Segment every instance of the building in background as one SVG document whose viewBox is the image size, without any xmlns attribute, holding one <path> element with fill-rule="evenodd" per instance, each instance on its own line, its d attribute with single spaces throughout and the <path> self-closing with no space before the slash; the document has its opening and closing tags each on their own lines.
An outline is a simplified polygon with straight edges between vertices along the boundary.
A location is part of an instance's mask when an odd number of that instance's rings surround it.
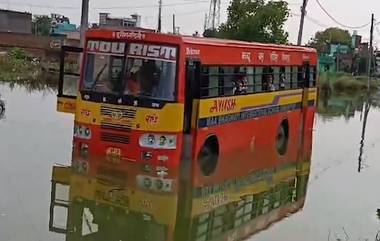
<svg viewBox="0 0 380 241">
<path fill-rule="evenodd" d="M 75 24 L 71 24 L 69 18 L 59 14 L 51 14 L 52 23 L 51 24 L 51 36 L 64 36 L 68 39 L 78 39 L 80 38 L 80 34 L 78 29 L 76 25 Z"/>
<path fill-rule="evenodd" d="M 110 17 L 110 13 L 100 13 L 99 16 L 99 27 L 104 28 L 111 27 L 134 28 L 140 28 L 141 26 L 141 16 L 137 14 L 132 14 L 131 17 L 127 18 L 122 18 Z"/>
<path fill-rule="evenodd" d="M 27 34 L 31 34 L 32 32 L 32 15 L 31 13 L 6 10 L 1 10 L 0 8 L 0 32 L 17 33 Z"/>
</svg>

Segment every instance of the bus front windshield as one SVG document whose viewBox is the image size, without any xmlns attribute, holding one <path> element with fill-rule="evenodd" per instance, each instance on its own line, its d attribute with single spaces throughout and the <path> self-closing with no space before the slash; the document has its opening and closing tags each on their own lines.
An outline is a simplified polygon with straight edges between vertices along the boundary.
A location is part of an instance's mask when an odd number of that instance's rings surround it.
<svg viewBox="0 0 380 241">
<path fill-rule="evenodd" d="M 143 47 L 139 53 L 139 49 L 133 43 L 128 49 L 128 55 L 117 55 L 89 52 L 87 54 L 86 66 L 82 88 L 83 90 L 109 94 L 125 95 L 143 98 L 148 98 L 158 100 L 171 101 L 175 101 L 176 97 L 176 55 L 172 56 L 174 58 L 165 59 L 166 54 L 165 49 L 161 50 L 156 46 L 150 47 Z M 173 55 L 176 51 L 168 52 Z M 157 52 L 158 56 L 152 56 Z M 175 48 L 166 48 L 170 50 Z"/>
<path fill-rule="evenodd" d="M 124 92 L 125 95 L 129 95 L 145 97 L 149 97 L 151 98 L 172 101 L 175 99 L 175 84 L 176 64 L 172 62 L 168 62 L 166 61 L 149 59 L 137 58 L 127 58 L 126 78 L 126 82 Z"/>
</svg>

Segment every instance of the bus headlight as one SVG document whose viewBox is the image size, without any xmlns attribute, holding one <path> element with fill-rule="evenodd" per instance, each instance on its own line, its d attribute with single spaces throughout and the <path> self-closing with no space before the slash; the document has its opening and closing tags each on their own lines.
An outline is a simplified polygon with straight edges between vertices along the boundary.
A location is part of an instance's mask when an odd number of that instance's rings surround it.
<svg viewBox="0 0 380 241">
<path fill-rule="evenodd" d="M 139 139 L 139 143 L 141 147 L 146 147 L 156 149 L 176 149 L 176 136 L 174 135 L 151 134 L 143 134 Z"/>
<path fill-rule="evenodd" d="M 75 123 L 74 128 L 74 137 L 76 137 L 82 139 L 91 139 L 91 133 L 92 135 L 90 128 L 89 128 L 85 126 L 77 125 Z"/>
<path fill-rule="evenodd" d="M 151 134 L 149 134 L 147 138 L 147 141 L 148 145 L 152 146 L 155 145 L 155 136 Z"/>
</svg>

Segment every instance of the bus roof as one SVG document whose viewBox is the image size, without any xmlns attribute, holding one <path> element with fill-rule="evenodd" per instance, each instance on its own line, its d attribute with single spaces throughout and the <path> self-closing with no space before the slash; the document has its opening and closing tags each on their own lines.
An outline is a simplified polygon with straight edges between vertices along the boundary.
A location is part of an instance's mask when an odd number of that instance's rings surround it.
<svg viewBox="0 0 380 241">
<path fill-rule="evenodd" d="M 222 46 L 235 47 L 250 48 L 273 49 L 278 49 L 292 51 L 313 52 L 317 53 L 315 49 L 303 46 L 285 45 L 263 43 L 255 42 L 251 42 L 235 40 L 224 39 L 212 38 L 197 37 L 187 36 L 182 36 L 183 41 L 184 43 L 195 44 L 205 45 Z"/>
<path fill-rule="evenodd" d="M 315 49 L 303 46 L 285 45 L 272 44 L 253 42 L 249 42 L 234 40 L 212 38 L 198 37 L 160 33 L 156 33 L 150 29 L 144 29 L 140 28 L 132 29 L 118 29 L 92 29 L 88 31 L 86 36 L 92 38 L 119 39 L 142 40 L 146 39 L 148 41 L 154 40 L 158 42 L 168 42 L 180 44 L 192 44 L 213 46 L 217 46 L 221 47 L 225 46 L 239 48 L 255 48 L 271 50 L 279 50 L 297 52 L 318 53 Z"/>
</svg>

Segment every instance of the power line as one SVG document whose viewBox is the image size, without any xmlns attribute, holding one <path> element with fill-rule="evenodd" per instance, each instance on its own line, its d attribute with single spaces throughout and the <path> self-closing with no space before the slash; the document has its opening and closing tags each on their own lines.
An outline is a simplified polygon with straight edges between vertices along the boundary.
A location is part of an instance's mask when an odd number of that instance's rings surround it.
<svg viewBox="0 0 380 241">
<path fill-rule="evenodd" d="M 154 4 L 152 5 L 128 6 L 120 6 L 102 7 L 95 7 L 92 9 L 101 9 L 105 10 L 114 9 L 127 9 L 133 8 L 137 9 L 146 8 L 157 8 L 158 6 L 158 4 Z M 199 3 L 208 3 L 208 1 L 206 0 L 197 0 L 199 1 L 184 2 L 176 3 L 162 4 L 163 7 L 177 6 L 192 5 Z"/>
<path fill-rule="evenodd" d="M 20 2 L 12 2 L 12 5 L 19 6 L 28 6 L 36 8 L 55 9 L 78 9 L 78 6 L 56 6 L 44 4 L 32 4 Z M 119 9 L 134 9 L 153 8 L 157 8 L 159 4 L 149 4 L 151 5 L 146 5 L 126 6 L 120 6 L 100 7 L 92 7 L 92 9 L 106 10 Z M 192 5 L 200 3 L 207 3 L 210 1 L 204 0 L 191 0 L 193 1 L 179 2 L 166 4 L 162 4 L 163 7 L 180 6 L 188 5 Z M 5 4 L 8 2 L 0 2 L 0 4 Z"/>
<path fill-rule="evenodd" d="M 351 26 L 344 24 L 340 22 L 329 13 L 323 6 L 320 2 L 321 1 L 317 0 L 316 1 L 319 6 L 328 17 L 334 21 L 334 22 L 343 27 L 353 29 L 359 29 L 364 28 L 370 25 L 370 23 L 362 24 L 364 25 L 355 26 Z"/>
<path fill-rule="evenodd" d="M 314 18 L 309 15 L 306 15 L 305 18 L 309 21 L 319 26 L 324 28 L 328 28 L 329 26 L 326 24 L 320 22 Z M 301 14 L 291 12 L 290 14 L 293 16 L 300 17 L 301 17 Z"/>
<path fill-rule="evenodd" d="M 324 28 L 328 28 L 329 26 L 325 24 L 320 22 L 314 18 L 310 17 L 311 16 L 306 15 L 306 19 L 315 24 L 319 26 Z"/>
</svg>

